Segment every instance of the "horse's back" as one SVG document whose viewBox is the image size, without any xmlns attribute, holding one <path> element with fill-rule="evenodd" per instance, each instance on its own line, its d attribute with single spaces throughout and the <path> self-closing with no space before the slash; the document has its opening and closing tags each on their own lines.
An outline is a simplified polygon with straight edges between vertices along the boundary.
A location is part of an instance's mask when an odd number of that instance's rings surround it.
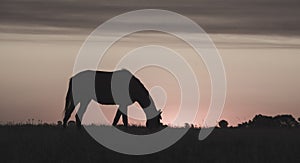
<svg viewBox="0 0 300 163">
<path fill-rule="evenodd" d="M 124 70 L 112 71 L 95 71 L 89 70 L 81 72 L 74 76 L 73 79 L 78 87 L 80 87 L 81 92 L 84 92 L 88 94 L 88 95 L 92 95 L 91 99 L 92 98 L 101 104 L 110 105 L 120 104 L 119 103 L 118 101 L 117 104 L 114 100 L 114 96 L 118 96 L 122 99 L 127 99 L 128 95 L 132 96 L 131 95 L 130 87 L 131 89 L 132 87 L 132 79 L 136 79 L 128 70 L 122 69 Z M 127 102 L 125 103 L 128 104 L 135 102 L 132 100 L 130 101 L 126 100 L 122 100 Z M 113 97 L 113 92 L 115 93 Z"/>
<path fill-rule="evenodd" d="M 126 78 L 127 79 L 133 78 L 132 77 L 133 75 L 127 70 L 125 69 L 121 69 L 123 70 L 111 71 L 97 71 L 89 70 L 83 71 L 78 73 L 71 78 L 74 80 L 93 80 L 97 83 L 98 82 L 111 82 L 112 78 L 113 77 L 117 79 L 121 79 L 122 80 Z"/>
</svg>

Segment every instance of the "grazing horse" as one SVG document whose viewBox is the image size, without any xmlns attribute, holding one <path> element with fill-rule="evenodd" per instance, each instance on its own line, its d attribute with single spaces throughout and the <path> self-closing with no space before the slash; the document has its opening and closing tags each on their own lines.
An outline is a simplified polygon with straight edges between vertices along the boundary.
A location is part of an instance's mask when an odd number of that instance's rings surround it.
<svg viewBox="0 0 300 163">
<path fill-rule="evenodd" d="M 77 104 L 81 104 L 75 116 L 77 126 L 80 127 L 82 118 L 85 111 L 86 111 L 87 107 L 91 100 L 97 101 L 99 103 L 105 105 L 119 105 L 118 109 L 113 122 L 113 125 L 116 125 L 119 120 L 120 116 L 122 116 L 124 126 L 128 126 L 127 107 L 135 102 L 139 103 L 146 115 L 147 120 L 146 123 L 146 127 L 151 128 L 162 126 L 161 119 L 161 111 L 157 111 L 156 107 L 152 98 L 147 90 L 138 78 L 137 78 L 127 70 L 122 69 L 117 71 L 112 72 L 98 71 L 93 71 L 89 70 L 81 72 L 72 77 L 69 82 L 69 86 L 68 91 L 66 97 L 65 110 L 65 115 L 63 121 L 63 125 L 65 128 L 69 119 Z"/>
</svg>

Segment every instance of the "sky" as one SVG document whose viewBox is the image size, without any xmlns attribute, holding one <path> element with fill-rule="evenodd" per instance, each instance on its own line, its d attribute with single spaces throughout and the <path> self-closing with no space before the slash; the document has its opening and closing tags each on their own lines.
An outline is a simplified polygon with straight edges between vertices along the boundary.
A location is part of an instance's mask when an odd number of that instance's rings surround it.
<svg viewBox="0 0 300 163">
<path fill-rule="evenodd" d="M 88 35 L 99 25 L 109 19 L 122 13 L 138 9 L 152 8 L 170 10 L 188 17 L 200 25 L 209 35 L 216 45 L 224 64 L 227 80 L 227 94 L 225 106 L 220 119 L 226 119 L 231 126 L 251 119 L 257 114 L 275 115 L 280 114 L 292 114 L 296 118 L 300 117 L 299 107 L 300 87 L 300 79 L 298 72 L 300 65 L 300 18 L 299 1 L 295 0 L 282 1 L 278 0 L 214 0 L 193 0 L 181 1 L 177 0 L 155 1 L 140 1 L 132 0 L 125 3 L 120 0 L 115 1 L 97 0 L 80 1 L 72 0 L 55 0 L 51 1 L 31 0 L 27 1 L 17 0 L 0 0 L 0 74 L 1 78 L 0 89 L 0 122 L 25 122 L 29 119 L 41 120 L 45 122 L 55 122 L 62 119 L 66 92 L 68 85 L 68 80 L 72 75 L 74 62 L 81 46 Z M 99 69 L 104 70 L 112 70 L 121 57 L 132 50 L 144 45 L 155 44 L 171 48 L 182 55 L 190 63 L 198 81 L 201 95 L 199 110 L 194 123 L 202 126 L 210 101 L 210 79 L 206 68 L 201 59 L 196 58 L 193 50 L 177 38 L 161 32 L 140 32 L 122 38 L 108 50 Z M 135 75 L 140 78 L 153 95 L 157 104 L 163 111 L 163 122 L 171 125 L 179 110 L 180 90 L 174 76 L 166 71 L 154 67 L 150 67 L 138 71 Z M 107 119 L 111 122 L 117 106 L 105 106 L 92 102 L 85 117 L 88 124 L 88 116 L 98 115 L 92 113 L 100 107 L 105 114 Z M 144 116 L 136 103 L 135 104 L 129 108 L 129 116 L 140 118 Z M 130 119 L 129 123 L 140 124 L 144 121 Z M 164 90 L 153 86 L 160 85 Z M 165 94 L 167 98 L 162 98 L 161 94 Z M 102 124 L 101 118 L 96 121 Z"/>
</svg>

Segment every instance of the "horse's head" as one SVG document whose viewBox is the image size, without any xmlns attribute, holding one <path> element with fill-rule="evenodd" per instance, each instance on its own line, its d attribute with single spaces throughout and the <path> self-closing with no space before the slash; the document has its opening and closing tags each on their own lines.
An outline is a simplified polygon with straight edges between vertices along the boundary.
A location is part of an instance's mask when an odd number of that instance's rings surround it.
<svg viewBox="0 0 300 163">
<path fill-rule="evenodd" d="M 162 119 L 161 114 L 163 112 L 159 111 L 158 110 L 158 114 L 154 117 L 150 119 L 147 120 L 146 125 L 147 128 L 158 128 L 164 125 L 159 121 Z"/>
</svg>

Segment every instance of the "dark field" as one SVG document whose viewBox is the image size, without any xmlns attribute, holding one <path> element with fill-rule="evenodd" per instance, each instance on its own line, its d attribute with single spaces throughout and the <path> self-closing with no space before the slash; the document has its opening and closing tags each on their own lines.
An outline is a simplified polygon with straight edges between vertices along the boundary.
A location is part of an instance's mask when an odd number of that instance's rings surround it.
<svg viewBox="0 0 300 163">
<path fill-rule="evenodd" d="M 155 154 L 140 156 L 132 156 L 116 153 L 100 145 L 89 136 L 83 129 L 71 128 L 64 129 L 56 126 L 41 126 L 24 125 L 20 126 L 0 126 L 0 133 L 1 137 L 0 142 L 1 158 L 0 162 L 38 162 L 42 163 L 51 162 L 117 162 L 137 162 L 141 163 L 146 162 L 150 162 L 154 163 L 161 162 L 245 162 L 278 162 L 282 163 L 289 162 L 300 162 L 300 128 L 290 129 L 221 129 L 215 129 L 211 135 L 203 141 L 198 141 L 199 129 L 192 129 L 179 141 L 176 144 L 165 150 Z M 130 128 L 130 130 L 146 130 L 139 128 Z"/>
</svg>

